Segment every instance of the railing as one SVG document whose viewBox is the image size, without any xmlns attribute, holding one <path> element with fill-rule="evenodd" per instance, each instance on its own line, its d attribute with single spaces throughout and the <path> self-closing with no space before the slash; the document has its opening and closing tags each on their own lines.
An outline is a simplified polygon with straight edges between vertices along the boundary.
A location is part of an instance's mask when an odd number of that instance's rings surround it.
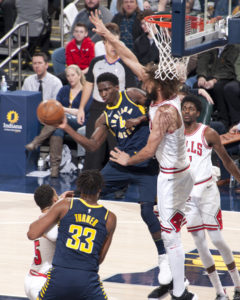
<svg viewBox="0 0 240 300">
<path fill-rule="evenodd" d="M 29 23 L 27 22 L 23 22 L 19 24 L 18 24 L 5 35 L 0 39 L 0 46 L 4 44 L 7 40 L 8 42 L 8 57 L 1 62 L 0 65 L 0 69 L 8 63 L 9 65 L 9 69 L 8 73 L 10 78 L 12 78 L 12 58 L 18 55 L 18 88 L 21 89 L 21 79 L 22 81 L 21 74 L 21 70 L 22 64 L 21 66 L 22 60 L 22 50 L 28 47 L 29 43 Z M 21 38 L 21 28 L 25 27 L 26 36 L 26 40 L 23 44 L 23 42 Z M 17 43 L 16 47 L 13 47 L 13 37 L 16 36 L 16 32 L 17 34 Z"/>
</svg>

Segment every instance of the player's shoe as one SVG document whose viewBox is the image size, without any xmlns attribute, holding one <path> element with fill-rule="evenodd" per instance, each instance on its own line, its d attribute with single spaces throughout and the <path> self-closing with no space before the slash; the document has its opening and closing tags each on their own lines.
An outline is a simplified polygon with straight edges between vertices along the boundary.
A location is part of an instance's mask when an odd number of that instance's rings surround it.
<svg viewBox="0 0 240 300">
<path fill-rule="evenodd" d="M 148 300 L 159 300 L 164 298 L 168 295 L 169 291 L 173 289 L 173 281 L 169 282 L 171 283 L 165 285 L 161 285 L 157 288 L 152 291 L 148 296 Z"/>
<path fill-rule="evenodd" d="M 215 300 L 229 300 L 229 297 L 226 295 L 220 295 L 220 294 L 216 296 Z M 239 297 L 239 299 L 240 299 L 240 298 Z"/>
<path fill-rule="evenodd" d="M 167 254 L 163 254 L 158 256 L 158 261 L 159 269 L 158 280 L 160 285 L 165 285 L 169 284 L 172 280 L 172 274 L 170 268 L 168 259 L 168 255 Z"/>
<path fill-rule="evenodd" d="M 240 289 L 236 289 L 235 287 L 234 293 L 233 300 L 240 300 Z"/>
<path fill-rule="evenodd" d="M 158 299 L 159 300 L 165 298 L 168 294 L 168 292 L 172 293 L 173 287 L 173 282 L 172 280 L 169 284 L 165 285 L 161 285 L 157 288 L 152 291 L 148 296 L 148 300 L 154 300 Z M 184 283 L 186 289 L 189 285 L 189 282 L 187 278 L 185 278 Z"/>
<path fill-rule="evenodd" d="M 172 300 L 198 300 L 198 297 L 194 294 L 190 292 L 186 289 L 185 290 L 181 296 L 179 297 L 175 297 L 177 296 L 172 295 Z"/>
<path fill-rule="evenodd" d="M 226 290 L 224 287 L 223 291 L 224 289 L 224 294 L 217 294 L 216 298 L 214 299 L 217 300 L 229 300 L 229 298 L 227 294 L 226 295 Z"/>
</svg>

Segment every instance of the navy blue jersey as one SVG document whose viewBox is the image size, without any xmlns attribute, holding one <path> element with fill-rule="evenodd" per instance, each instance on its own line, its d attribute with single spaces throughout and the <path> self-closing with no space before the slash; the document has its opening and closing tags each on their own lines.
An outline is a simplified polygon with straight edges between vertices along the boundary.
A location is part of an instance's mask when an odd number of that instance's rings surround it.
<svg viewBox="0 0 240 300">
<path fill-rule="evenodd" d="M 107 235 L 106 224 L 109 211 L 101 205 L 90 205 L 82 199 L 78 198 L 72 198 L 69 210 L 65 216 L 61 219 L 58 234 L 55 254 L 53 260 L 53 266 L 61 266 L 61 267 L 77 269 L 93 271 L 98 271 L 99 263 L 99 255 Z"/>
<path fill-rule="evenodd" d="M 126 120 L 139 117 L 145 114 L 145 109 L 142 105 L 138 105 L 131 100 L 124 91 L 119 93 L 120 97 L 118 103 L 114 106 L 111 107 L 107 105 L 104 112 L 106 119 L 106 123 L 111 133 L 116 137 L 117 141 L 117 147 L 121 150 L 131 155 L 135 154 L 143 148 L 146 144 L 148 139 L 149 133 L 149 127 L 148 122 L 143 123 L 135 127 L 128 129 L 125 126 Z"/>
</svg>

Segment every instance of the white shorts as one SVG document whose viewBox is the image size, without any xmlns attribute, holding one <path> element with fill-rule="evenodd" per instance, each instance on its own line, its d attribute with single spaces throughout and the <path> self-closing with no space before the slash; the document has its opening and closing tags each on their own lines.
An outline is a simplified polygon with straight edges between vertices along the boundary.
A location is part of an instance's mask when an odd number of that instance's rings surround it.
<svg viewBox="0 0 240 300">
<path fill-rule="evenodd" d="M 220 206 L 220 196 L 218 188 L 214 180 L 211 180 L 194 186 L 192 191 L 190 195 L 190 199 L 187 201 L 186 206 L 185 212 L 187 223 L 187 228 L 190 233 L 194 231 L 207 229 L 208 230 L 215 230 L 222 229 L 222 216 Z"/>
<path fill-rule="evenodd" d="M 36 300 L 38 296 L 39 292 L 42 288 L 45 283 L 47 278 L 46 278 L 42 276 L 34 276 L 29 273 L 28 273 L 25 278 L 24 283 L 24 287 L 26 295 L 30 300 Z"/>
<path fill-rule="evenodd" d="M 158 176 L 157 192 L 158 198 L 158 206 L 159 214 L 161 221 L 161 229 L 169 233 L 172 231 L 179 232 L 181 228 L 185 223 L 184 211 L 186 202 L 189 196 L 193 186 L 194 182 L 193 176 L 189 168 L 182 172 L 174 174 L 166 174 L 160 172 Z"/>
</svg>

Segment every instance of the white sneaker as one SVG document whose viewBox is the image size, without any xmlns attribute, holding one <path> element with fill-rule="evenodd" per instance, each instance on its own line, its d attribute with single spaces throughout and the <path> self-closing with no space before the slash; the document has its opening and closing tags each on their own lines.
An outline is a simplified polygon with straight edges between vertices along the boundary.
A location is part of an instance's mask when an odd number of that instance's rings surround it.
<svg viewBox="0 0 240 300">
<path fill-rule="evenodd" d="M 169 284 L 172 280 L 172 274 L 170 268 L 168 259 L 168 255 L 167 254 L 163 254 L 158 256 L 158 261 L 159 269 L 158 280 L 160 285 L 164 285 Z"/>
</svg>

